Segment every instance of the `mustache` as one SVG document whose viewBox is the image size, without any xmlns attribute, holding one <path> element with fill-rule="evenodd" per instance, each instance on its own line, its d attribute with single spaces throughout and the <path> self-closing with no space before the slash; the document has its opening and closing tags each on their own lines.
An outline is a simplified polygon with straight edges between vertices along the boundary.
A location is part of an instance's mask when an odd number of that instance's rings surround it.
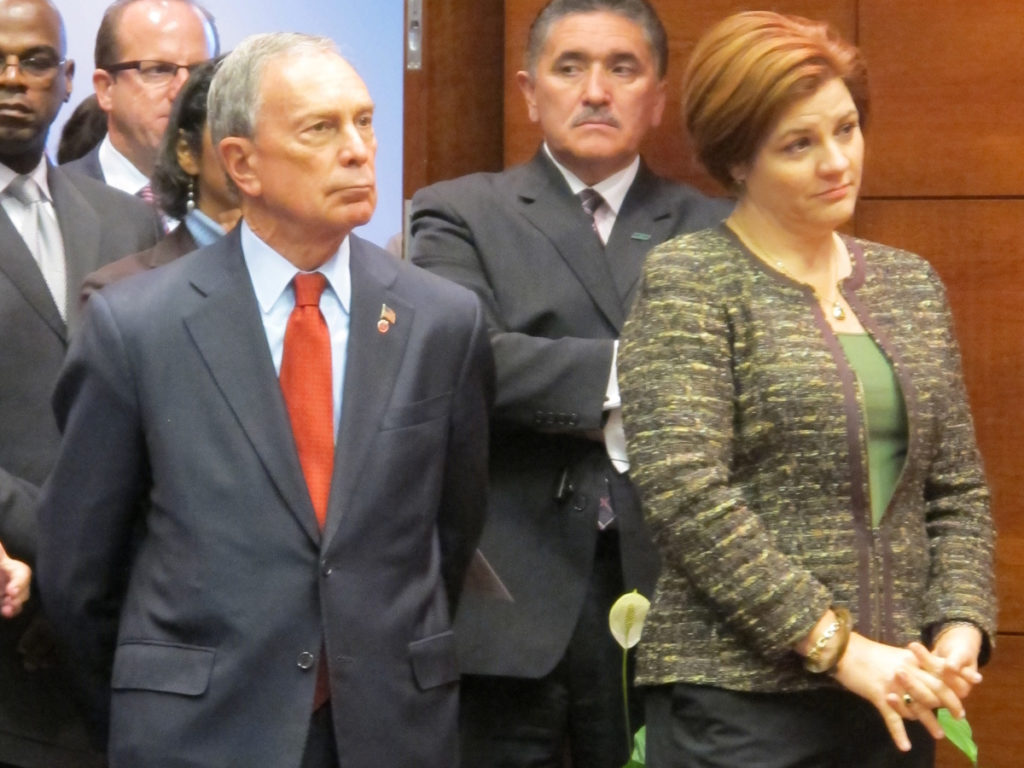
<svg viewBox="0 0 1024 768">
<path fill-rule="evenodd" d="M 621 127 L 620 123 L 614 115 L 604 106 L 585 106 L 573 119 L 571 123 L 572 127 L 577 127 L 585 123 L 602 123 L 615 128 Z"/>
</svg>

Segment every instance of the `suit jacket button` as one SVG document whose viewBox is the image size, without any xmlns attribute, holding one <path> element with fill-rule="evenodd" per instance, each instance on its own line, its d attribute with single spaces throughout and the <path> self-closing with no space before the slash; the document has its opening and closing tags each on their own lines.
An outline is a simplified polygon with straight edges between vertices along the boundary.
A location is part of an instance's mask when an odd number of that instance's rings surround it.
<svg viewBox="0 0 1024 768">
<path fill-rule="evenodd" d="M 311 652 L 303 651 L 298 656 L 297 661 L 297 665 L 300 669 L 307 670 L 312 668 L 315 663 L 315 656 Z"/>
<path fill-rule="evenodd" d="M 323 576 L 327 577 L 331 575 L 333 571 L 333 567 L 329 565 L 326 559 L 321 561 L 321 571 Z"/>
</svg>

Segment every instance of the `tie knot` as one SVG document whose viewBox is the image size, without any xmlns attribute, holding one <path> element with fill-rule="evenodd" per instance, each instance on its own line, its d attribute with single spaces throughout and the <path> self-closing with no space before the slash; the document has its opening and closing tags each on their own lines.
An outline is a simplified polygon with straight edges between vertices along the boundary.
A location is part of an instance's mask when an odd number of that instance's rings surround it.
<svg viewBox="0 0 1024 768">
<path fill-rule="evenodd" d="M 597 209 L 605 202 L 602 196 L 595 190 L 591 188 L 586 188 L 577 193 L 582 206 L 585 211 L 589 216 L 593 217 Z"/>
<path fill-rule="evenodd" d="M 33 179 L 26 175 L 19 175 L 8 186 L 7 191 L 16 199 L 24 205 L 28 206 L 43 200 L 44 198 L 39 187 Z"/>
<path fill-rule="evenodd" d="M 321 295 L 327 283 L 325 275 L 319 272 L 305 273 L 300 272 L 295 275 L 293 282 L 296 306 L 318 306 Z"/>
<path fill-rule="evenodd" d="M 150 184 L 147 184 L 137 191 L 136 196 L 142 199 L 149 204 L 155 204 L 155 195 Z"/>
</svg>

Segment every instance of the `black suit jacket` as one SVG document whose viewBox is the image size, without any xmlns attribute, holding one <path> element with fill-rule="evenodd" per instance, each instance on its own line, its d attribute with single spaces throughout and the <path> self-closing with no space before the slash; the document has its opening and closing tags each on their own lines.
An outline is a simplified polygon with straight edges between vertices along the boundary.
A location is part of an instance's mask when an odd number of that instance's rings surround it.
<svg viewBox="0 0 1024 768">
<path fill-rule="evenodd" d="M 42 501 L 43 534 L 39 562 L 40 591 L 61 636 L 80 653 L 97 711 L 104 710 L 112 686 L 109 753 L 112 768 L 248 766 L 274 768 L 299 765 L 311 714 L 317 663 L 325 643 L 339 753 L 346 768 L 388 765 L 449 768 L 456 763 L 457 668 L 450 616 L 482 525 L 486 480 L 487 418 L 493 373 L 482 312 L 471 293 L 412 267 L 358 238 L 351 237 L 351 312 L 341 419 L 326 527 L 318 529 L 237 231 L 217 243 L 92 295 L 56 391 L 55 406 L 65 432 L 60 455 Z M 385 304 L 395 316 L 389 327 L 377 326 Z"/>
<path fill-rule="evenodd" d="M 59 435 L 48 399 L 66 352 L 69 336 L 78 324 L 78 286 L 86 275 L 108 261 L 152 245 L 162 233 L 153 210 L 143 202 L 96 182 L 50 167 L 47 179 L 64 242 L 66 258 L 68 323 L 61 318 L 36 262 L 6 215 L 0 210 L 0 361 L 0 540 L 11 555 L 34 565 L 37 533 L 36 510 L 38 491 L 56 457 Z M 79 752 L 87 741 L 71 705 L 63 669 L 56 667 L 29 672 L 17 647 L 24 641 L 38 649 L 42 639 L 35 603 L 30 603 L 23 615 L 14 621 L 0 620 L 0 763 L 72 766 L 89 763 Z"/>
<path fill-rule="evenodd" d="M 583 602 L 595 554 L 597 505 L 614 471 L 599 436 L 614 346 L 637 289 L 644 258 L 650 248 L 676 234 L 716 224 L 728 210 L 691 189 L 658 177 L 642 165 L 623 203 L 606 247 L 602 246 L 580 204 L 548 157 L 540 151 L 531 163 L 496 174 L 477 174 L 430 186 L 413 196 L 412 259 L 416 264 L 474 290 L 483 303 L 494 350 L 498 385 L 492 425 L 491 478 L 487 523 L 480 547 L 512 595 L 509 602 L 484 594 L 467 593 L 456 623 L 463 672 L 536 678 L 549 672 L 565 652 Z M 657 557 L 630 485 L 613 498 L 619 527 L 625 585 L 651 595 L 657 571 Z"/>
</svg>

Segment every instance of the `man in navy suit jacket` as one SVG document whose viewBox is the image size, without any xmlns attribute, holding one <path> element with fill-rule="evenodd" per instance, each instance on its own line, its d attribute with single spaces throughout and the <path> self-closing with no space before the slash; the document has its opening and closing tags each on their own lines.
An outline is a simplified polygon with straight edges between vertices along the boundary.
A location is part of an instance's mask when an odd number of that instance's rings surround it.
<svg viewBox="0 0 1024 768">
<path fill-rule="evenodd" d="M 92 296 L 54 397 L 65 440 L 51 480 L 44 491 L 39 586 L 61 636 L 80 659 L 95 711 L 109 713 L 110 767 L 376 768 L 383 765 L 449 768 L 457 764 L 458 673 L 451 622 L 465 573 L 482 527 L 486 479 L 487 421 L 493 374 L 482 311 L 472 293 L 402 262 L 350 233 L 370 218 L 375 205 L 373 104 L 363 82 L 327 39 L 276 33 L 248 38 L 224 60 L 211 86 L 209 119 L 215 145 L 242 201 L 243 221 L 227 238 L 156 270 L 124 280 Z M 314 489 L 305 479 L 308 455 L 295 447 L 292 406 L 278 380 L 300 272 L 326 283 L 318 311 L 329 332 L 335 445 L 325 521 L 318 520 Z M 321 674 L 330 696 L 313 702 Z"/>
</svg>

